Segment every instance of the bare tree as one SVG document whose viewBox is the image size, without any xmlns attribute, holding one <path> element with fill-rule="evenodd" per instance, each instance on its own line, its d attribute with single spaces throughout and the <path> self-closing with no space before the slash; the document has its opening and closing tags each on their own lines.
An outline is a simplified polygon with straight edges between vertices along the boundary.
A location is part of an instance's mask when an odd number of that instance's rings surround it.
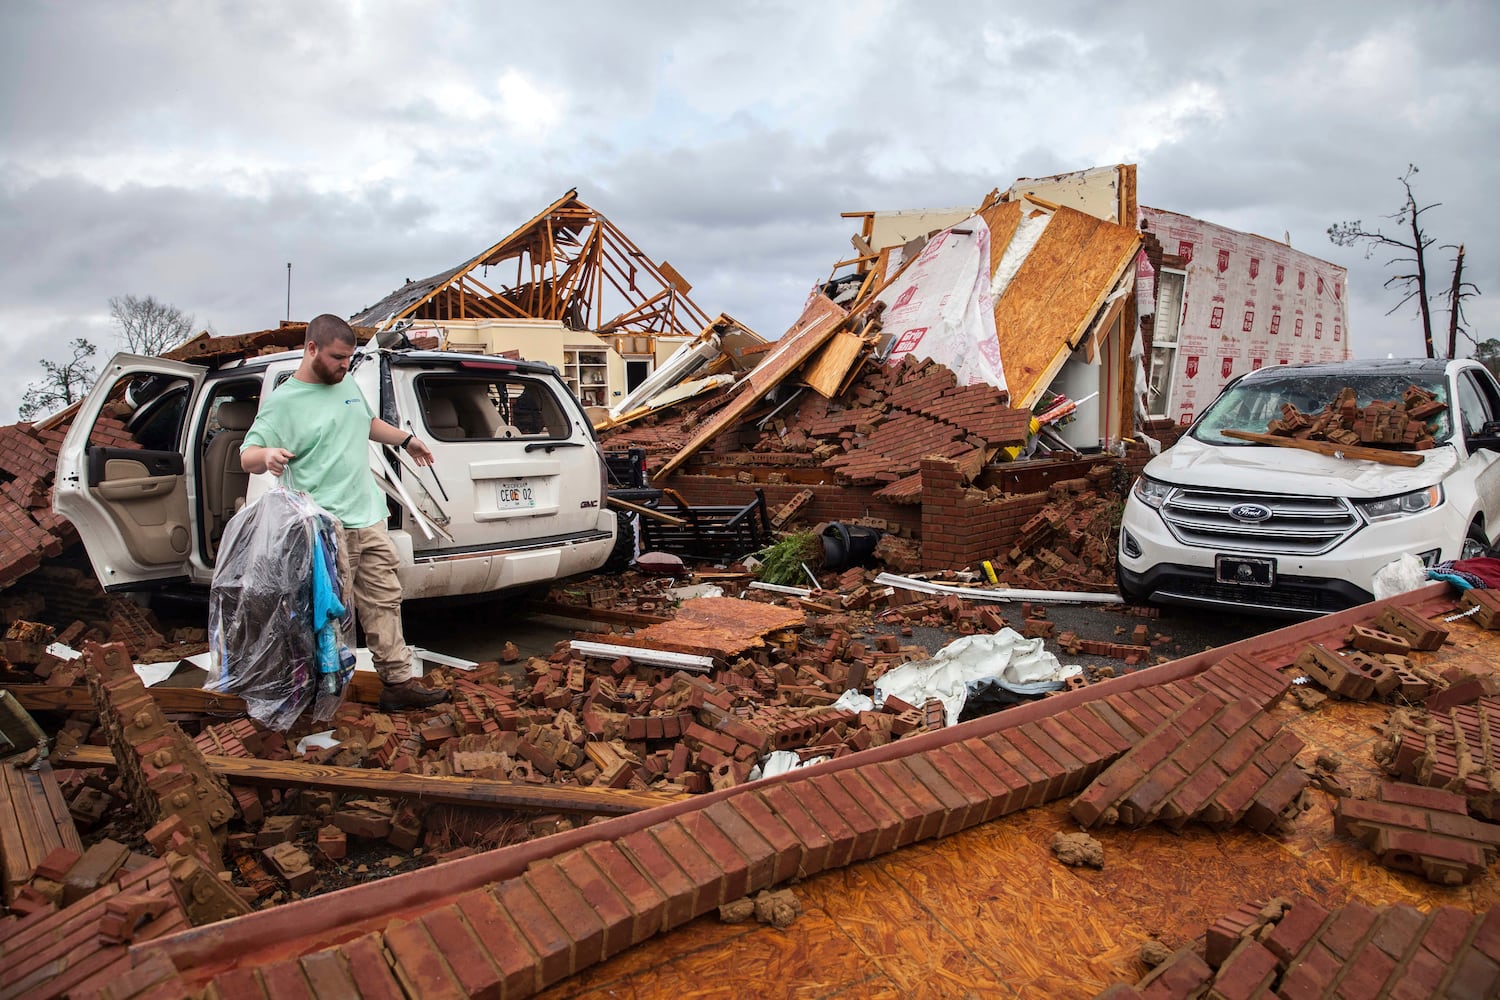
<svg viewBox="0 0 1500 1000">
<path fill-rule="evenodd" d="M 21 420 L 30 420 L 38 414 L 51 412 L 69 405 L 82 398 L 94 381 L 96 373 L 92 363 L 87 360 L 95 354 L 95 345 L 83 338 L 76 338 L 71 342 L 72 356 L 68 361 L 60 363 L 44 359 L 40 362 L 46 374 L 43 379 L 29 383 L 18 409 Z"/>
<path fill-rule="evenodd" d="M 1463 244 L 1445 245 L 1444 249 L 1455 249 L 1455 262 L 1452 283 L 1446 295 L 1449 303 L 1450 321 L 1448 335 L 1448 357 L 1452 358 L 1457 357 L 1457 336 L 1461 331 L 1472 341 L 1468 334 L 1463 308 L 1463 300 L 1480 294 L 1479 289 L 1473 284 L 1462 279 L 1465 255 L 1465 248 Z"/>
<path fill-rule="evenodd" d="M 1398 211 L 1388 216 L 1396 226 L 1410 228 L 1410 238 L 1400 238 L 1386 235 L 1382 229 L 1366 230 L 1360 220 L 1335 223 L 1327 231 L 1330 241 L 1339 246 L 1352 246 L 1367 243 L 1366 257 L 1370 256 L 1377 247 L 1387 247 L 1403 252 L 1387 262 L 1387 266 L 1399 264 L 1412 268 L 1409 272 L 1394 275 L 1385 282 L 1385 286 L 1406 289 L 1403 297 L 1386 315 L 1393 313 L 1416 297 L 1422 320 L 1426 357 L 1436 357 L 1435 353 L 1427 281 L 1425 252 L 1436 241 L 1422 230 L 1420 215 L 1442 203 L 1418 206 L 1412 188 L 1411 178 L 1419 171 L 1415 165 L 1409 165 L 1406 173 L 1398 179 L 1405 189 L 1406 197 Z"/>
<path fill-rule="evenodd" d="M 112 318 L 121 331 L 126 350 L 131 353 L 152 356 L 159 355 L 185 342 L 192 333 L 194 317 L 169 304 L 158 302 L 151 296 L 140 299 L 132 295 L 113 297 L 108 300 Z"/>
</svg>

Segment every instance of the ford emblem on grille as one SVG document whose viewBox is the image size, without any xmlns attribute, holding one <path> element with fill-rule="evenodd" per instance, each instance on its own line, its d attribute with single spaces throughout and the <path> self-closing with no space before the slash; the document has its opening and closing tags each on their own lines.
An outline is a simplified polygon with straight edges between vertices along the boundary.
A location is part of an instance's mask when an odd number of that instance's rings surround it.
<svg viewBox="0 0 1500 1000">
<path fill-rule="evenodd" d="M 1258 523 L 1269 519 L 1272 515 L 1272 511 L 1268 507 L 1258 504 L 1246 503 L 1236 505 L 1229 510 L 1229 514 L 1238 521 L 1250 523 Z"/>
</svg>

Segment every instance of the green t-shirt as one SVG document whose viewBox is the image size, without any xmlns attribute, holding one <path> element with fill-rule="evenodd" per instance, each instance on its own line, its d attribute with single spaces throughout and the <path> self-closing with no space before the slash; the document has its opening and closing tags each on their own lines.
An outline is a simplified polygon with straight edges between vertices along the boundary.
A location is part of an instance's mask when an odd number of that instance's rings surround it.
<svg viewBox="0 0 1500 1000">
<path fill-rule="evenodd" d="M 316 502 L 349 529 L 365 528 L 387 519 L 386 504 L 369 467 L 368 445 L 372 412 L 354 382 L 347 378 L 334 385 L 303 382 L 292 376 L 275 389 L 263 403 L 241 446 L 283 447 L 294 454 L 287 471 L 287 486 L 308 492 Z"/>
</svg>

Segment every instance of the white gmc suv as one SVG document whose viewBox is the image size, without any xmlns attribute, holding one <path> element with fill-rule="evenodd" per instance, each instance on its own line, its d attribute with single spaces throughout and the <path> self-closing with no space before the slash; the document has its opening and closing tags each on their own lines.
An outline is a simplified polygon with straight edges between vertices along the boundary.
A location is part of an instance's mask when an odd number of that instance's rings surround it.
<svg viewBox="0 0 1500 1000">
<path fill-rule="evenodd" d="M 421 469 L 400 453 L 370 445 L 370 462 L 390 502 L 390 531 L 401 557 L 400 574 L 407 599 L 470 595 L 540 584 L 602 567 L 616 545 L 617 517 L 605 506 L 605 463 L 592 427 L 578 401 L 550 365 L 482 355 L 372 348 L 358 354 L 349 374 L 377 414 L 420 435 L 434 451 L 435 465 Z M 230 518 L 244 503 L 275 484 L 269 474 L 251 477 L 240 468 L 239 448 L 262 399 L 295 370 L 302 352 L 293 350 L 216 367 L 124 354 L 113 357 L 75 417 L 58 455 L 53 508 L 76 527 L 102 585 L 111 590 L 159 588 L 176 582 L 203 589 L 210 585 L 219 541 Z M 103 416 L 124 422 L 124 439 L 116 426 Z"/>
<path fill-rule="evenodd" d="M 1500 386 L 1486 368 L 1470 360 L 1421 359 L 1361 361 L 1263 368 L 1230 382 L 1178 443 L 1152 460 L 1135 483 L 1123 513 L 1117 558 L 1117 582 L 1126 601 L 1218 607 L 1248 613 L 1311 617 L 1372 600 L 1375 573 L 1407 553 L 1429 564 L 1483 554 L 1500 537 Z M 1354 389 L 1359 407 L 1377 400 L 1400 400 L 1410 385 L 1428 391 L 1448 407 L 1428 422 L 1436 447 L 1420 452 L 1421 461 L 1414 468 L 1249 442 L 1222 434 L 1226 429 L 1264 433 L 1286 402 L 1308 415 L 1320 411 L 1345 386 Z"/>
</svg>

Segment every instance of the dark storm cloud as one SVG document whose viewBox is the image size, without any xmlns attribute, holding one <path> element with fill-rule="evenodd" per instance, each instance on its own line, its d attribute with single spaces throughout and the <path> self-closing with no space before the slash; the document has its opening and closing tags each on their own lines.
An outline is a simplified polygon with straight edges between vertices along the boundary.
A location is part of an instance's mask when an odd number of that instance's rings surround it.
<svg viewBox="0 0 1500 1000">
<path fill-rule="evenodd" d="M 1349 268 L 1352 341 L 1362 355 L 1421 350 L 1410 312 L 1384 317 L 1398 297 L 1384 288 L 1387 255 L 1331 246 L 1324 230 L 1342 218 L 1378 224 L 1401 203 L 1397 177 L 1415 161 L 1420 203 L 1443 202 L 1424 217 L 1440 243 L 1467 243 L 1469 277 L 1491 294 L 1470 305 L 1470 321 L 1482 338 L 1500 329 L 1500 219 L 1486 188 L 1497 125 L 1499 7 L 1482 3 L 1269 3 L 1212 7 L 1177 3 L 1064 2 L 1013 9 L 962 2 L 680 4 L 583 2 L 526 8 L 485 4 L 85 3 L 0 6 L 0 338 L 22 364 L 85 330 L 109 353 L 108 297 L 155 294 L 227 334 L 273 326 L 285 313 L 286 261 L 293 261 L 292 315 L 359 311 L 401 284 L 456 265 L 501 238 L 573 186 L 655 260 L 670 260 L 694 285 L 694 299 L 774 337 L 793 320 L 809 287 L 852 251 L 841 211 L 964 206 L 1015 180 L 1121 161 L 1138 163 L 1140 202 L 1277 239 Z"/>
</svg>

